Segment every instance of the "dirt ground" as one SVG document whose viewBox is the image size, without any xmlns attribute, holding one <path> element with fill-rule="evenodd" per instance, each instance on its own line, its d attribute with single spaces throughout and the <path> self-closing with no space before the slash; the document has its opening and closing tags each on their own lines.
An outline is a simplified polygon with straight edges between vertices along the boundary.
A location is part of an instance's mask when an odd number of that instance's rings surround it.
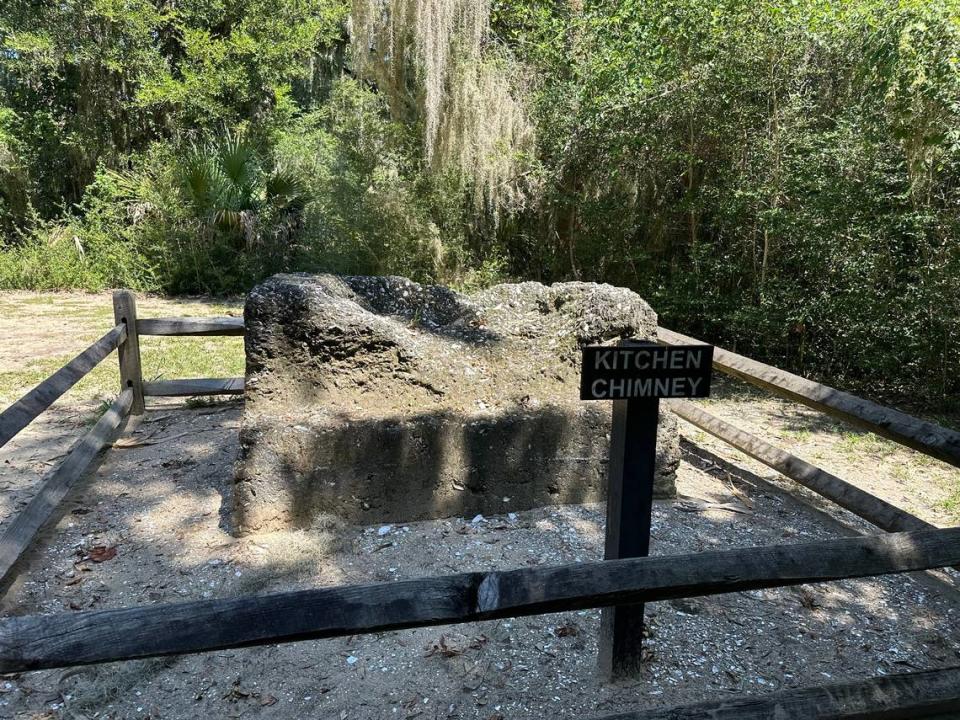
<svg viewBox="0 0 960 720">
<path fill-rule="evenodd" d="M 649 604 L 649 656 L 642 679 L 607 685 L 595 675 L 598 610 L 103 665 L 0 677 L 0 718 L 367 718 L 580 718 L 739 693 L 752 693 L 958 664 L 960 657 L 960 598 L 952 572 L 852 581 Z M 551 507 L 512 513 L 507 499 L 500 515 L 375 527 L 320 523 L 310 530 L 232 537 L 228 514 L 241 405 L 236 401 L 206 405 L 164 401 L 151 403 L 146 414 L 81 482 L 25 561 L 2 600 L 3 614 L 70 612 L 452 573 L 593 560 L 602 557 L 603 508 L 598 505 Z M 684 460 L 677 480 L 681 498 L 655 507 L 652 547 L 660 555 L 778 543 L 796 543 L 872 530 L 866 525 L 682 422 Z M 708 403 L 710 410 L 941 526 L 956 525 L 960 470 L 835 423 L 807 409 L 725 383 Z M 83 395 L 65 400 L 0 452 L 0 532 L 30 497 L 40 476 L 64 453 L 100 398 Z M 6 345 L 0 351 L 0 372 L 16 370 L 25 353 L 43 347 L 23 341 L 23 354 Z M 48 347 L 74 352 L 83 346 L 57 337 L 70 323 L 49 326 Z"/>
</svg>

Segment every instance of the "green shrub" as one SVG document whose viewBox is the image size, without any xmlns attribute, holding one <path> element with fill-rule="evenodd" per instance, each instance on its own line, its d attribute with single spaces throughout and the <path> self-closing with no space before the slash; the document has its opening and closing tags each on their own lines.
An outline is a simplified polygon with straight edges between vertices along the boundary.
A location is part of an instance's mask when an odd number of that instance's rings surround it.
<svg viewBox="0 0 960 720">
<path fill-rule="evenodd" d="M 38 229 L 27 239 L 13 246 L 0 247 L 0 289 L 61 290 L 76 289 L 99 291 L 109 288 L 126 287 L 144 291 L 158 290 L 159 286 L 152 268 L 147 260 L 137 249 L 120 238 L 80 231 L 70 225 L 45 226 Z"/>
<path fill-rule="evenodd" d="M 295 126 L 277 135 L 275 151 L 278 163 L 302 179 L 312 199 L 305 209 L 304 226 L 298 243 L 297 266 L 308 269 L 361 274 L 403 274 L 422 281 L 440 281 L 456 275 L 462 264 L 467 225 L 463 186 L 452 176 L 427 173 L 421 153 L 419 136 L 413 128 L 388 120 L 384 100 L 355 81 L 345 80 L 335 84 L 330 102 L 321 110 L 302 116 Z"/>
<path fill-rule="evenodd" d="M 258 137 L 241 132 L 227 132 L 203 142 L 186 142 L 180 148 L 157 142 L 147 152 L 129 158 L 129 169 L 120 172 L 100 168 L 76 212 L 60 224 L 50 223 L 24 243 L 5 250 L 0 287 L 99 289 L 111 285 L 185 293 L 241 293 L 272 272 L 298 270 L 360 274 L 402 274 L 423 281 L 476 283 L 501 273 L 503 259 L 486 259 L 467 247 L 466 189 L 456 177 L 427 172 L 420 157 L 417 137 L 409 128 L 388 119 L 380 97 L 349 79 L 335 85 L 329 105 L 304 115 L 288 128 Z"/>
</svg>

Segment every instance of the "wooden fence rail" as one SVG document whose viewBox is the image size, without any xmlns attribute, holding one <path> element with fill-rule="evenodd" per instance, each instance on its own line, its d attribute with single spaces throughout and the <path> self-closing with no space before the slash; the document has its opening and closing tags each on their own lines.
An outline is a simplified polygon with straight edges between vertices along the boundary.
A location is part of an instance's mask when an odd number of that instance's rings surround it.
<svg viewBox="0 0 960 720">
<path fill-rule="evenodd" d="M 28 425 L 102 361 L 127 338 L 127 327 L 119 323 L 102 337 L 0 414 L 0 448 Z"/>
<path fill-rule="evenodd" d="M 70 451 L 64 461 L 41 480 L 40 489 L 27 506 L 8 527 L 0 539 L 0 585 L 6 580 L 9 572 L 60 503 L 75 482 L 83 473 L 93 459 L 108 442 L 130 410 L 133 399 L 133 390 L 127 387 L 119 396 L 109 409 Z"/>
<path fill-rule="evenodd" d="M 645 710 L 605 716 L 596 720 L 782 720 L 791 719 L 816 720 L 911 720 L 922 718 L 956 719 L 960 710 L 960 667 L 876 677 L 865 681 L 786 690 L 759 696 L 735 697 L 676 707 Z"/>
<path fill-rule="evenodd" d="M 244 334 L 244 317 L 208 317 L 194 318 L 182 317 L 147 319 L 141 319 L 137 322 L 140 335 L 178 336 L 235 336 Z"/>
<path fill-rule="evenodd" d="M 608 561 L 487 573 L 469 573 L 379 584 L 336 587 L 265 595 L 47 616 L 23 616 L 0 620 L 0 673 L 139 658 L 501 618 L 776 587 L 921 570 L 960 564 L 960 528 L 702 553 Z"/>
<path fill-rule="evenodd" d="M 231 395 L 242 394 L 244 390 L 244 378 L 239 376 L 234 378 L 218 378 L 182 379 L 163 381 L 144 382 L 144 395 L 151 397 L 188 397 L 218 395 Z"/>
<path fill-rule="evenodd" d="M 850 394 L 753 360 L 715 346 L 714 351 L 714 367 L 727 374 L 887 438 L 960 468 L 960 433 L 877 404 Z M 661 327 L 658 331 L 658 340 L 665 344 L 695 344 L 703 342 Z"/>
<path fill-rule="evenodd" d="M 815 492 L 882 529 L 888 531 L 898 531 L 928 529 L 935 527 L 911 514 L 781 449 L 714 416 L 688 401 L 670 400 L 667 405 L 676 415 Z"/>
<path fill-rule="evenodd" d="M 7 443 L 86 375 L 114 350 L 118 350 L 120 370 L 121 390 L 119 397 L 88 433 L 72 448 L 63 462 L 41 479 L 39 491 L 9 525 L 0 538 L 0 586 L 8 580 L 12 569 L 43 526 L 53 515 L 59 504 L 127 416 L 144 413 L 144 395 L 183 396 L 243 393 L 243 378 L 175 380 L 143 383 L 138 335 L 243 335 L 244 329 L 243 318 L 176 318 L 142 319 L 137 318 L 136 296 L 128 290 L 117 290 L 113 296 L 115 327 L 60 369 L 0 414 L 0 448 Z"/>
<path fill-rule="evenodd" d="M 27 505 L 5 529 L 0 539 L 0 585 L 4 585 L 10 576 L 12 569 L 77 480 L 86 470 L 95 457 L 110 440 L 116 430 L 136 406 L 140 393 L 140 384 L 128 377 L 133 366 L 139 378 L 139 361 L 135 317 L 135 301 L 131 292 L 121 291 L 114 295 L 116 325 L 102 337 L 0 414 L 0 448 L 15 436 L 115 350 L 119 353 L 122 386 L 120 395 L 87 433 L 72 447 L 63 461 L 40 480 L 39 489 Z"/>
</svg>

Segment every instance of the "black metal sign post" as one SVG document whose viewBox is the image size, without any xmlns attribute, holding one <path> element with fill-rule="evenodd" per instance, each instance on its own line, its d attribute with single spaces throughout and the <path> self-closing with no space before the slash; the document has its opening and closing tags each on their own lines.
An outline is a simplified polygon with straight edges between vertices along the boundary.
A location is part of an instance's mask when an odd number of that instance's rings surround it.
<svg viewBox="0 0 960 720">
<path fill-rule="evenodd" d="M 608 491 L 605 560 L 648 556 L 649 549 L 659 407 L 659 398 L 704 397 L 709 395 L 713 347 L 704 345 L 663 347 L 652 343 L 625 341 L 614 347 L 594 346 L 583 348 L 580 399 L 585 400 L 614 400 L 608 474 Z M 609 679 L 637 676 L 641 666 L 644 605 L 638 604 L 604 608 L 602 612 L 599 665 L 602 673 Z"/>
</svg>

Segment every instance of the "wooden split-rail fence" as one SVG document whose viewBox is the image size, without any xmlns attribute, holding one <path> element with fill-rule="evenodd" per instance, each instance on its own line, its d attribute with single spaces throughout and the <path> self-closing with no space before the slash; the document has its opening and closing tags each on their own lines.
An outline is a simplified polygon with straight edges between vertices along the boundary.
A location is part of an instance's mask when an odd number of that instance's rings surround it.
<svg viewBox="0 0 960 720">
<path fill-rule="evenodd" d="M 829 473 L 723 421 L 688 401 L 670 401 L 671 410 L 687 421 L 880 528 L 885 533 L 791 545 L 779 545 L 675 556 L 660 556 L 482 573 L 467 573 L 369 585 L 358 585 L 120 609 L 0 618 L 0 673 L 14 672 L 522 616 L 960 566 L 960 528 L 939 529 Z M 114 294 L 115 327 L 0 415 L 1 448 L 116 349 L 119 357 L 120 391 L 116 400 L 59 464 L 41 479 L 36 494 L 0 536 L 0 584 L 7 587 L 19 561 L 62 500 L 130 415 L 144 414 L 144 397 L 239 394 L 243 392 L 243 378 L 189 379 L 143 382 L 140 362 L 139 335 L 195 336 L 244 334 L 243 318 L 137 318 L 134 294 L 122 290 Z M 960 666 L 702 703 L 609 716 L 606 720 L 665 720 L 672 718 L 721 720 L 957 717 L 960 712 Z M 716 347 L 714 368 L 960 468 L 960 434 Z M 666 344 L 694 344 L 698 341 L 660 327 L 659 342 Z"/>
</svg>

